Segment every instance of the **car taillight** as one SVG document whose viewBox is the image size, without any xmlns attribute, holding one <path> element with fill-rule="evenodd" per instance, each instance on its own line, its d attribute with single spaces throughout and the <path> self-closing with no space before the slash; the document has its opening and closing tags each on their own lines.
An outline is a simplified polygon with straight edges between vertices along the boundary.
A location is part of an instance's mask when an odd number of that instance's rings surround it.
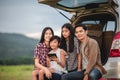
<svg viewBox="0 0 120 80">
<path fill-rule="evenodd" d="M 113 40 L 112 45 L 110 52 L 110 57 L 120 57 L 120 32 L 119 32 L 114 36 Z"/>
<path fill-rule="evenodd" d="M 111 49 L 110 56 L 111 57 L 120 57 L 120 51 L 117 49 L 113 49 L 112 51 Z"/>
</svg>

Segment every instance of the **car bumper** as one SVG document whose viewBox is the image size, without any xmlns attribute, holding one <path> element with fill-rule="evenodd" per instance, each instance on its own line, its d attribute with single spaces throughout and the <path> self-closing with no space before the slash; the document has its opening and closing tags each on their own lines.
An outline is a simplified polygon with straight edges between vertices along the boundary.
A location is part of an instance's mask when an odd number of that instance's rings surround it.
<svg viewBox="0 0 120 80">
<path fill-rule="evenodd" d="M 113 78 L 120 79 L 120 57 L 110 57 L 107 62 L 104 66 L 104 67 L 107 71 L 107 74 L 104 75 L 105 78 Z"/>
</svg>

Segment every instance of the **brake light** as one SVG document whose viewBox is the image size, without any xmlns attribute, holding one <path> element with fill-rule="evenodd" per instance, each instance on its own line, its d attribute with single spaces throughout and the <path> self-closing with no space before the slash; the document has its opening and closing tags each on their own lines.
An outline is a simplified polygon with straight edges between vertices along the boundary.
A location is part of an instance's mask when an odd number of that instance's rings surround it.
<svg viewBox="0 0 120 80">
<path fill-rule="evenodd" d="M 110 52 L 110 57 L 120 57 L 120 32 L 119 32 L 116 34 L 115 35 L 113 39 L 112 46 Z"/>
<path fill-rule="evenodd" d="M 120 57 L 120 51 L 117 49 L 113 49 L 115 50 L 111 50 L 110 55 L 110 57 Z"/>
</svg>

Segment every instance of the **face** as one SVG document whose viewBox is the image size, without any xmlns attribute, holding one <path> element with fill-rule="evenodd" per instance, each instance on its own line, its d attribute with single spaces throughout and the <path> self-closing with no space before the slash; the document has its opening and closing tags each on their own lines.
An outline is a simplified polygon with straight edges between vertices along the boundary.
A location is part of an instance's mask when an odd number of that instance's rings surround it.
<svg viewBox="0 0 120 80">
<path fill-rule="evenodd" d="M 57 49 L 59 45 L 58 41 L 55 39 L 54 40 L 50 42 L 50 47 L 53 49 Z"/>
<path fill-rule="evenodd" d="M 75 30 L 75 35 L 77 38 L 78 39 L 81 41 L 84 40 L 87 35 L 87 31 L 86 31 L 81 27 L 77 27 Z"/>
<path fill-rule="evenodd" d="M 63 37 L 67 39 L 70 35 L 70 33 L 69 29 L 68 29 L 64 27 L 63 29 L 62 27 L 62 33 Z"/>
<path fill-rule="evenodd" d="M 48 42 L 49 42 L 51 37 L 53 36 L 51 30 L 49 28 L 45 33 L 44 40 Z"/>
</svg>

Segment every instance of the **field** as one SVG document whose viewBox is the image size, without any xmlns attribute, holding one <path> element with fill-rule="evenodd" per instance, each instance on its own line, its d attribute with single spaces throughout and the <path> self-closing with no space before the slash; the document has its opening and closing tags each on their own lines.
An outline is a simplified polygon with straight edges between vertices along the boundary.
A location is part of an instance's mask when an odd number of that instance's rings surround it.
<svg viewBox="0 0 120 80">
<path fill-rule="evenodd" d="M 11 66 L 0 66 L 0 80 L 32 80 L 32 78 L 31 73 L 33 69 L 33 65 L 15 65 Z"/>
</svg>

